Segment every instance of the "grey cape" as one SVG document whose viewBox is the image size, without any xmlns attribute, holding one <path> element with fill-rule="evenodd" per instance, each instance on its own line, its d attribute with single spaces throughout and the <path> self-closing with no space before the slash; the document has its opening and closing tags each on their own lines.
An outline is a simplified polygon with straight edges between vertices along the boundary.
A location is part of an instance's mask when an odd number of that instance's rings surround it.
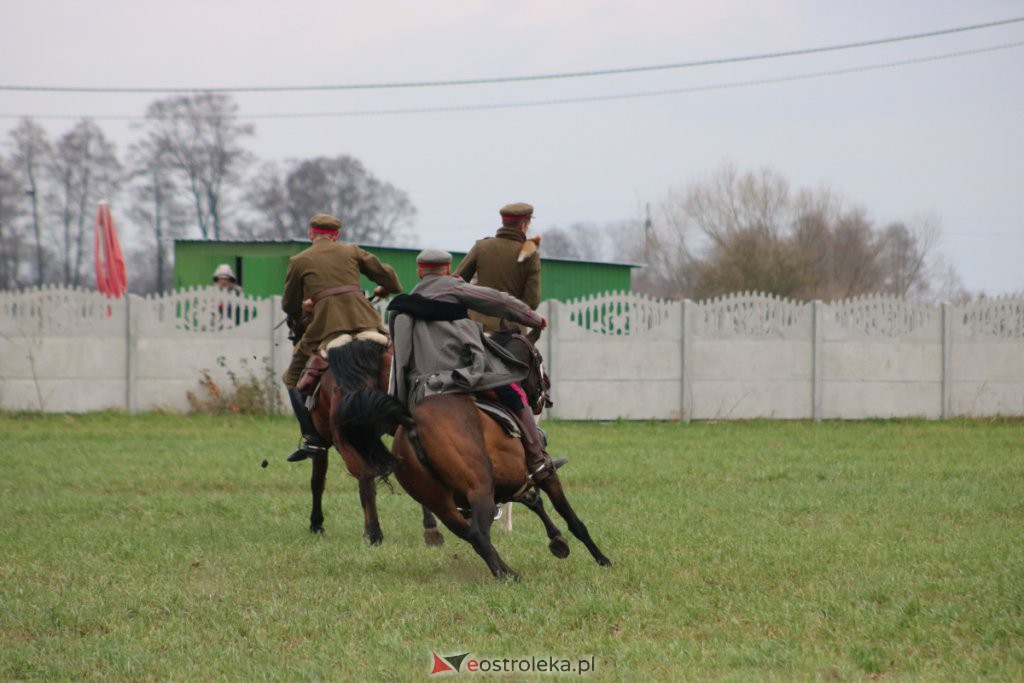
<svg viewBox="0 0 1024 683">
<path fill-rule="evenodd" d="M 514 358 L 503 348 L 486 337 L 480 324 L 468 318 L 449 321 L 417 319 L 407 314 L 394 316 L 393 325 L 394 363 L 391 374 L 390 393 L 407 405 L 413 406 L 427 396 L 446 393 L 472 393 L 522 381 L 528 373 L 528 367 Z M 541 316 L 516 298 L 493 289 L 468 284 L 458 277 L 442 275 L 427 275 L 411 292 L 429 299 L 462 306 L 486 314 L 508 319 L 532 327 L 541 326 Z"/>
</svg>

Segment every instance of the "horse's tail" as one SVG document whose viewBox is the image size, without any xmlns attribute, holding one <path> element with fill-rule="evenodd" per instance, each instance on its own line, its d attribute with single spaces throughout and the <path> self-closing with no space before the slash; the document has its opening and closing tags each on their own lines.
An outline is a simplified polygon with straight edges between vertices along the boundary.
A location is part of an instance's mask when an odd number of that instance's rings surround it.
<svg viewBox="0 0 1024 683">
<path fill-rule="evenodd" d="M 381 366 L 384 347 L 372 341 L 357 340 L 343 346 L 330 349 L 328 353 L 328 365 L 343 395 L 331 420 L 341 437 L 352 446 L 356 453 L 383 478 L 392 473 L 398 461 L 380 439 L 384 433 L 393 433 L 399 424 L 408 428 L 415 424 L 409 410 L 400 402 L 380 388 Z"/>
</svg>

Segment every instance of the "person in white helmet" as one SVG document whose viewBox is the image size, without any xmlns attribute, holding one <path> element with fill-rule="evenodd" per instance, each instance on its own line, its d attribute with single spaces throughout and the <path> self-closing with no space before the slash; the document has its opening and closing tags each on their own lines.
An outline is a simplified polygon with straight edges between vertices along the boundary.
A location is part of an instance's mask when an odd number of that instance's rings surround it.
<svg viewBox="0 0 1024 683">
<path fill-rule="evenodd" d="M 237 278 L 233 270 L 229 264 L 225 263 L 218 265 L 213 274 L 213 281 L 218 287 L 229 290 L 233 292 L 242 293 L 242 288 L 237 282 Z"/>
</svg>

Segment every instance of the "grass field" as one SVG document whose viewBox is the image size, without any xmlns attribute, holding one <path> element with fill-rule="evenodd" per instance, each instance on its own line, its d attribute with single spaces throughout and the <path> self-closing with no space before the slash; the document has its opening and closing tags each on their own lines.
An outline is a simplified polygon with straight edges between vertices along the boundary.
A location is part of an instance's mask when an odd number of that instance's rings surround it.
<svg viewBox="0 0 1024 683">
<path fill-rule="evenodd" d="M 519 507 L 511 534 L 495 528 L 495 542 L 505 561 L 524 576 L 520 583 L 497 583 L 468 545 L 451 536 L 441 549 L 423 546 L 418 509 L 404 493 L 379 497 L 385 544 L 372 548 L 365 545 L 355 483 L 333 459 L 325 501 L 326 535 L 307 533 L 309 464 L 285 465 L 296 431 L 289 419 L 101 415 L 75 416 L 0 415 L 0 678 L 412 680 L 430 679 L 431 654 L 471 653 L 471 658 L 594 658 L 596 680 L 808 679 L 1021 680 L 1024 674 L 1024 422 L 700 423 L 549 424 L 553 453 L 572 457 L 562 475 L 571 501 L 614 566 L 601 569 L 574 538 L 566 561 L 549 555 L 540 521 Z"/>
</svg>

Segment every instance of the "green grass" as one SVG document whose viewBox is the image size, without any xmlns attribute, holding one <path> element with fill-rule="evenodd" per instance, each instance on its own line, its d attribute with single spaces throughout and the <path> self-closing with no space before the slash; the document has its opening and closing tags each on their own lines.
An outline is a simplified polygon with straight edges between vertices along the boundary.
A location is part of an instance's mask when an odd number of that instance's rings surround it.
<svg viewBox="0 0 1024 683">
<path fill-rule="evenodd" d="M 471 652 L 473 657 L 595 657 L 597 680 L 699 680 L 1022 679 L 1024 673 L 1024 422 L 932 422 L 649 424 L 549 424 L 553 453 L 572 457 L 562 476 L 573 504 L 614 566 L 601 569 L 574 538 L 568 560 L 551 557 L 539 520 L 518 506 L 511 535 L 496 527 L 493 538 L 505 561 L 524 577 L 521 583 L 497 583 L 468 545 L 450 535 L 443 549 L 424 547 L 417 506 L 403 493 L 379 496 L 385 543 L 373 549 L 364 544 L 356 486 L 335 455 L 328 481 L 325 536 L 307 533 L 309 465 L 285 465 L 297 431 L 288 419 L 99 415 L 81 417 L 0 414 L 0 678 L 417 680 L 429 678 L 431 655 Z"/>
</svg>

